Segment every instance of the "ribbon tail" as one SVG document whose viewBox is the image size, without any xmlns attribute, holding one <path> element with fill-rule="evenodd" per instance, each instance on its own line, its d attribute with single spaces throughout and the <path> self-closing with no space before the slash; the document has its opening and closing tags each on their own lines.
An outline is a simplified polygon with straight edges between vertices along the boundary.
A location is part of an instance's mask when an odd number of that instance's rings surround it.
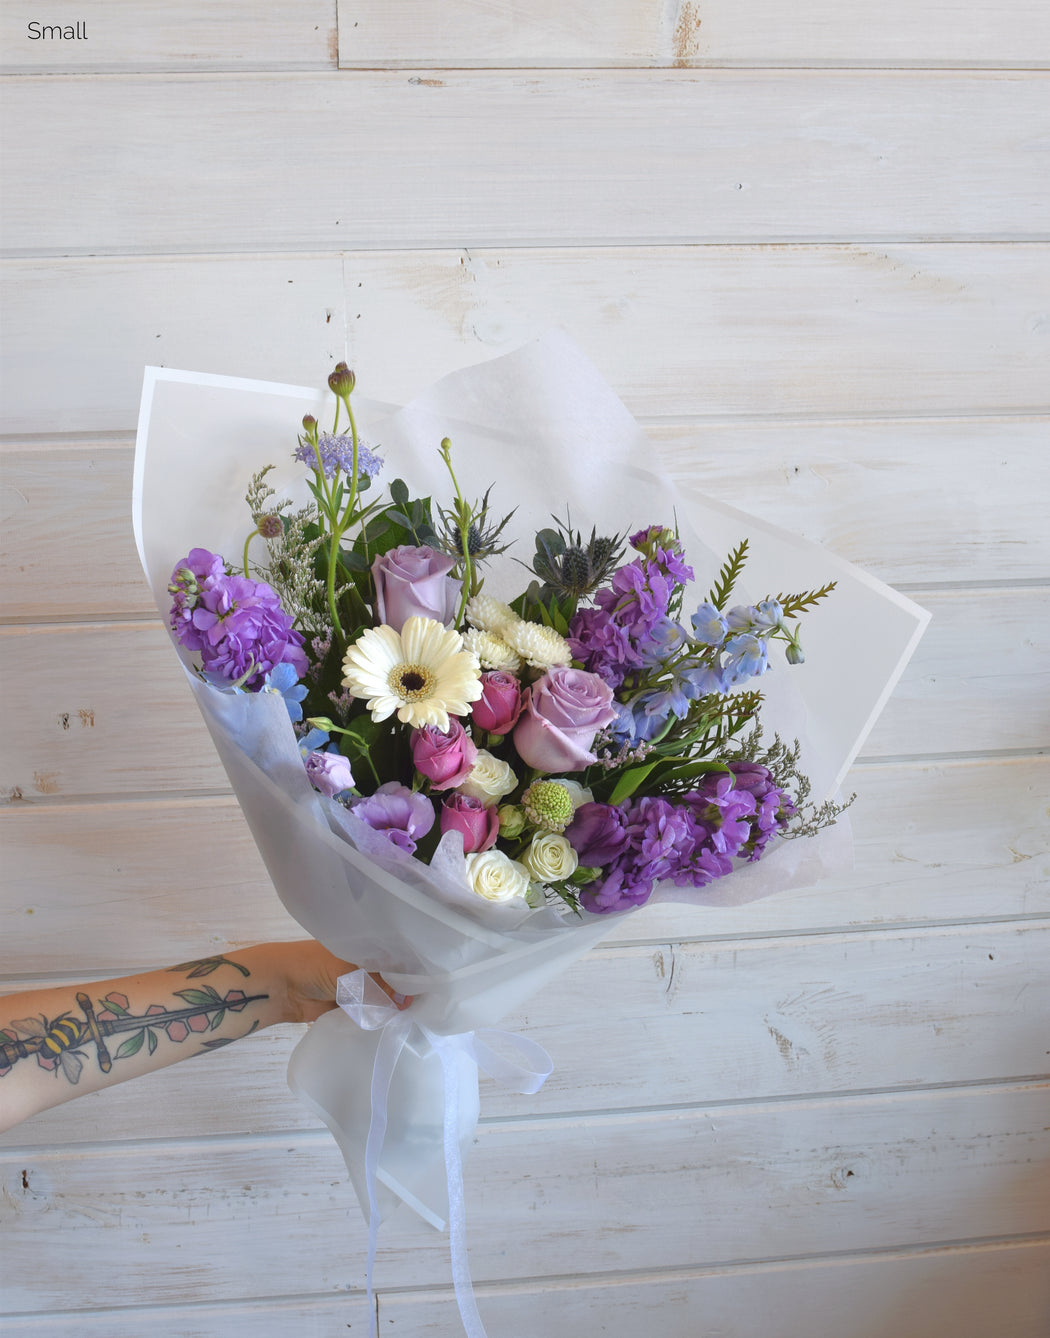
<svg viewBox="0 0 1050 1338">
<path fill-rule="evenodd" d="M 438 1047 L 444 1074 L 445 1098 L 444 1125 L 444 1146 L 449 1202 L 449 1226 L 451 1267 L 456 1298 L 467 1338 L 488 1338 L 478 1311 L 470 1275 L 466 1236 L 465 1201 L 459 1134 L 459 1075 L 457 1071 L 461 1052 L 456 1046 L 446 1044 Z"/>
<path fill-rule="evenodd" d="M 381 1033 L 371 1080 L 371 1115 L 365 1154 L 365 1172 L 369 1209 L 368 1246 L 366 1269 L 366 1287 L 370 1316 L 370 1338 L 377 1338 L 378 1332 L 373 1280 L 381 1215 L 378 1202 L 377 1172 L 387 1126 L 389 1090 L 395 1066 L 407 1039 L 408 1026 L 388 1025 Z"/>
</svg>

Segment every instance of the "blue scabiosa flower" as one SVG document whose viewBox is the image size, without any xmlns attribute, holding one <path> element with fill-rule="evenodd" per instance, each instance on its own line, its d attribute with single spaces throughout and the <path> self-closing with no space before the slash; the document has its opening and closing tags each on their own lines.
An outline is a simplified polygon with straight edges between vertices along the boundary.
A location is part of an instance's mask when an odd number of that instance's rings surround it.
<svg viewBox="0 0 1050 1338">
<path fill-rule="evenodd" d="M 309 440 L 302 441 L 294 454 L 294 458 L 316 469 L 319 453 L 324 476 L 330 480 L 338 470 L 350 475 L 353 468 L 353 440 L 351 435 L 323 432 L 317 438 L 317 454 Z M 383 460 L 369 448 L 359 441 L 357 462 L 358 474 L 373 478 L 378 474 L 383 464 Z"/>
</svg>

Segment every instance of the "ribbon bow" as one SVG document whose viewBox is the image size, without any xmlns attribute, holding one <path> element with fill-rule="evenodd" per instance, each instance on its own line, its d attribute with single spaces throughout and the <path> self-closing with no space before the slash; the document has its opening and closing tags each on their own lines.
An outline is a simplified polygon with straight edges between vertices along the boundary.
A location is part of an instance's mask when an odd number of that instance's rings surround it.
<svg viewBox="0 0 1050 1338">
<path fill-rule="evenodd" d="M 554 1068 L 549 1055 L 538 1043 L 503 1030 L 487 1029 L 455 1035 L 439 1035 L 398 1009 L 365 970 L 360 969 L 338 978 L 336 1002 L 362 1030 L 381 1030 L 371 1081 L 371 1116 L 364 1161 L 369 1208 L 369 1237 L 366 1276 L 371 1338 L 377 1335 L 373 1279 L 381 1216 L 378 1204 L 377 1175 L 386 1129 L 390 1083 L 398 1060 L 413 1031 L 421 1035 L 441 1060 L 444 1088 L 443 1142 L 448 1191 L 451 1268 L 457 1301 L 467 1338 L 487 1338 L 478 1310 L 470 1276 L 466 1240 L 464 1191 L 459 1136 L 459 1074 L 456 1067 L 463 1056 L 500 1084 L 523 1095 L 538 1092 Z M 506 1051 L 515 1052 L 517 1059 L 508 1058 Z M 492 1048 L 497 1043 L 504 1053 Z"/>
</svg>

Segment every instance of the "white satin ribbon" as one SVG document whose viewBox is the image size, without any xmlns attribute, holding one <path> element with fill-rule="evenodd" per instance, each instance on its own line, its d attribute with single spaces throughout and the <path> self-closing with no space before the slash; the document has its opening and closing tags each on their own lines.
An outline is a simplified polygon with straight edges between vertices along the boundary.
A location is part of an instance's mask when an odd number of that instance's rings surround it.
<svg viewBox="0 0 1050 1338">
<path fill-rule="evenodd" d="M 373 1277 L 381 1217 L 378 1204 L 377 1173 L 386 1130 L 389 1091 L 394 1069 L 411 1032 L 416 1027 L 441 1060 L 444 1083 L 443 1143 L 448 1190 L 451 1268 L 457 1301 L 467 1338 L 487 1338 L 477 1309 L 470 1273 L 466 1239 L 465 1202 L 459 1136 L 459 1074 L 456 1068 L 464 1056 L 501 1085 L 523 1094 L 537 1093 L 554 1068 L 545 1049 L 527 1038 L 494 1028 L 444 1037 L 413 1021 L 407 1013 L 399 1011 L 365 970 L 357 970 L 338 979 L 336 1002 L 363 1030 L 382 1030 L 371 1080 L 371 1118 L 366 1146 L 365 1169 L 369 1208 L 369 1233 L 366 1284 L 370 1314 L 370 1338 L 377 1338 L 377 1318 L 374 1300 Z"/>
</svg>

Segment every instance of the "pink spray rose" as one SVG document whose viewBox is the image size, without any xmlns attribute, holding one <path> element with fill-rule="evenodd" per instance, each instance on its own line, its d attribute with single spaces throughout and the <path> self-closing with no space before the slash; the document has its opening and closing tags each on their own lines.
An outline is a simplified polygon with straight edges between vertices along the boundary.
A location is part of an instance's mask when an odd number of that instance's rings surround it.
<svg viewBox="0 0 1050 1338">
<path fill-rule="evenodd" d="M 599 675 L 582 670 L 555 666 L 526 691 L 523 711 L 513 735 L 514 746 L 526 764 L 548 774 L 582 769 L 596 761 L 590 749 L 597 732 L 616 718 L 612 689 Z"/>
<path fill-rule="evenodd" d="M 435 790 L 449 789 L 462 783 L 473 769 L 477 756 L 477 747 L 467 735 L 458 717 L 449 716 L 449 731 L 444 732 L 433 726 L 425 726 L 413 731 L 411 745 L 413 760 L 416 770 L 427 779 Z"/>
<path fill-rule="evenodd" d="M 494 734 L 506 735 L 517 722 L 522 710 L 522 692 L 519 680 L 512 674 L 497 670 L 485 672 L 481 674 L 482 696 L 472 707 L 472 720 L 482 729 Z"/>
<path fill-rule="evenodd" d="M 380 624 L 387 624 L 400 633 L 406 620 L 413 615 L 429 618 L 447 625 L 453 620 L 461 593 L 461 584 L 448 575 L 456 563 L 428 546 L 406 546 L 397 547 L 376 557 L 371 567 L 376 589 L 376 610 Z"/>
<path fill-rule="evenodd" d="M 440 815 L 441 832 L 458 831 L 463 835 L 464 854 L 486 851 L 494 845 L 500 830 L 499 815 L 496 806 L 486 806 L 481 799 L 457 793 L 446 797 Z"/>
</svg>

